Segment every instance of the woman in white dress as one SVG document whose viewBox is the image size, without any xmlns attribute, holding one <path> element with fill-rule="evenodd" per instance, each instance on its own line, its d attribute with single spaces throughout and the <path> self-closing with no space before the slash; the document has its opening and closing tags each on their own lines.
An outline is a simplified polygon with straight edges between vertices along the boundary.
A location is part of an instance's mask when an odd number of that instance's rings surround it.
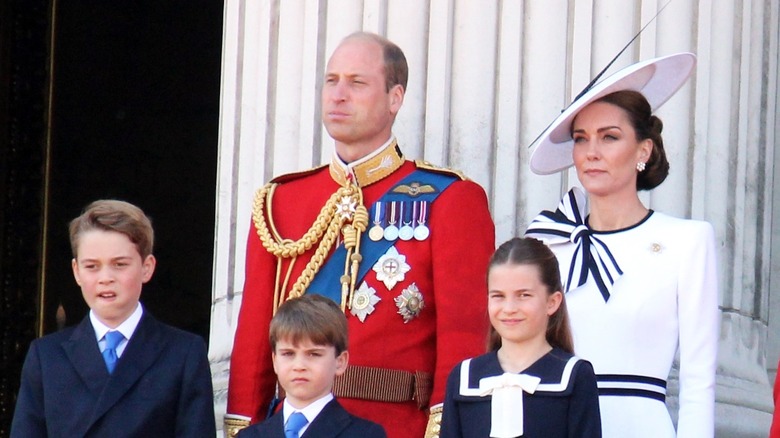
<svg viewBox="0 0 780 438">
<path fill-rule="evenodd" d="M 534 173 L 550 174 L 574 165 L 587 197 L 577 188 L 567 193 L 555 212 L 543 211 L 529 227 L 525 234 L 546 241 L 558 258 L 566 290 L 576 354 L 592 363 L 597 376 L 603 437 L 712 437 L 714 428 L 714 395 L 719 319 L 714 234 L 710 223 L 674 218 L 647 208 L 641 201 L 637 191 L 653 189 L 664 181 L 669 170 L 661 134 L 663 124 L 652 112 L 676 92 L 692 72 L 696 57 L 686 52 L 633 65 L 599 83 L 577 99 L 541 136 L 530 162 Z M 666 382 L 677 354 L 679 358 L 679 412 L 676 432 L 666 405 Z"/>
</svg>

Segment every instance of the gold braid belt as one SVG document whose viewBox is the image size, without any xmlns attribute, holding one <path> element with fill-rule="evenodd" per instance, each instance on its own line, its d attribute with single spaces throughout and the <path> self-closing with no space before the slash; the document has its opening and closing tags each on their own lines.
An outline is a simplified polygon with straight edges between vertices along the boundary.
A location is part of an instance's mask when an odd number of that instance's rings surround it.
<svg viewBox="0 0 780 438">
<path fill-rule="evenodd" d="M 302 296 L 329 254 L 340 233 L 347 250 L 344 273 L 341 278 L 342 296 L 341 304 L 342 310 L 351 302 L 357 280 L 358 267 L 362 258 L 359 251 L 361 233 L 365 232 L 369 222 L 368 212 L 363 203 L 362 190 L 356 185 L 349 183 L 337 190 L 328 200 L 307 232 L 297 241 L 281 238 L 274 224 L 271 210 L 273 195 L 278 183 L 268 183 L 256 193 L 253 206 L 253 221 L 263 246 L 271 253 L 277 257 L 277 268 L 274 295 L 274 312 L 287 299 Z M 287 288 L 292 270 L 298 256 L 311 249 L 316 243 L 317 247 L 311 259 L 289 290 Z M 283 283 L 280 279 L 283 259 L 291 259 Z"/>
</svg>

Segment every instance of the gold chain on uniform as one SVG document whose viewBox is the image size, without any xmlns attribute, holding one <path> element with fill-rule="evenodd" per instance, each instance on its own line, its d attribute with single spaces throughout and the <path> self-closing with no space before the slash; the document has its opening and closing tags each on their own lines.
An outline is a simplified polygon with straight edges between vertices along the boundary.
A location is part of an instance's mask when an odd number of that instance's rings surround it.
<svg viewBox="0 0 780 438">
<path fill-rule="evenodd" d="M 347 252 L 344 274 L 341 278 L 342 296 L 341 304 L 342 310 L 351 301 L 357 279 L 357 271 L 362 258 L 359 252 L 360 234 L 366 230 L 369 220 L 368 212 L 363 203 L 362 191 L 358 186 L 348 183 L 338 189 L 328 200 L 307 232 L 297 241 L 282 238 L 276 230 L 271 213 L 271 200 L 278 183 L 268 183 L 256 193 L 253 206 L 253 221 L 263 246 L 271 253 L 277 257 L 277 272 L 274 291 L 274 314 L 279 305 L 287 299 L 303 295 L 316 274 L 320 269 L 341 232 Z M 285 292 L 289 277 L 298 256 L 311 249 L 319 241 L 314 254 L 289 291 Z M 339 213 L 339 205 L 346 203 L 355 203 L 355 212 L 349 215 Z M 284 282 L 280 285 L 280 273 L 283 259 L 291 259 Z"/>
</svg>

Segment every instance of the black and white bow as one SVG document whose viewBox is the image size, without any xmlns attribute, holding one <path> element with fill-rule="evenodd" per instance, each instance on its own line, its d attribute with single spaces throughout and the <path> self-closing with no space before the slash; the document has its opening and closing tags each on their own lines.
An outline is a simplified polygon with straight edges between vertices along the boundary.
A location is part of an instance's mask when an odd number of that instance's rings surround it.
<svg viewBox="0 0 780 438">
<path fill-rule="evenodd" d="M 543 211 L 533 220 L 526 231 L 525 236 L 539 239 L 550 245 L 571 242 L 576 245 L 565 284 L 566 291 L 581 286 L 592 276 L 605 301 L 609 299 L 612 292 L 614 283 L 623 273 L 606 244 L 595 236 L 585 222 L 585 195 L 579 188 L 574 187 L 564 196 L 555 212 Z"/>
</svg>

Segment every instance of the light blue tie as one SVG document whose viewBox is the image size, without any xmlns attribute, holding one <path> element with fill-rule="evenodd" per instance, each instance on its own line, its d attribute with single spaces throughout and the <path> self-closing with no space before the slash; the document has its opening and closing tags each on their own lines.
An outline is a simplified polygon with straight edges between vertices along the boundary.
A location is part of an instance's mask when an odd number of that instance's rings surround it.
<svg viewBox="0 0 780 438">
<path fill-rule="evenodd" d="M 285 426 L 285 438 L 299 438 L 299 432 L 308 422 L 305 416 L 300 412 L 295 412 L 290 415 Z"/>
<path fill-rule="evenodd" d="M 102 355 L 106 364 L 109 374 L 112 374 L 118 359 L 116 349 L 119 344 L 124 338 L 121 332 L 117 331 L 110 331 L 105 334 L 106 347 L 102 353 Z"/>
</svg>

